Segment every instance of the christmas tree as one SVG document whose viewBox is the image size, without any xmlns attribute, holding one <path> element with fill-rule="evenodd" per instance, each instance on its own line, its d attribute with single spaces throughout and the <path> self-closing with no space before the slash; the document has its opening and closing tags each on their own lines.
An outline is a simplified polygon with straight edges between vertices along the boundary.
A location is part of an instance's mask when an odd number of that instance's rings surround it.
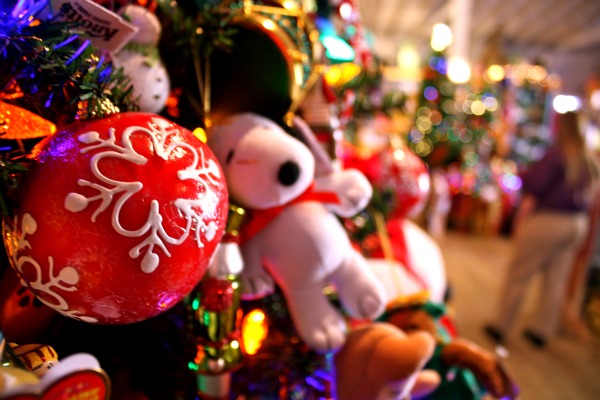
<svg viewBox="0 0 600 400">
<path fill-rule="evenodd" d="M 296 116 L 301 105 L 333 58 L 322 58 L 314 4 L 300 1 L 201 1 L 111 2 L 22 0 L 0 11 L 0 102 L 4 145 L 1 154 L 4 256 L 0 271 L 0 353 L 4 371 L 35 386 L 15 390 L 43 390 L 109 399 L 240 399 L 251 398 L 308 399 L 335 398 L 341 381 L 354 386 L 355 380 L 337 374 L 341 367 L 397 365 L 409 364 L 402 374 L 378 374 L 360 385 L 376 392 L 390 383 L 405 385 L 422 367 L 433 351 L 434 339 L 426 334 L 414 345 L 400 329 L 385 324 L 383 338 L 412 344 L 391 361 L 385 348 L 373 353 L 357 346 L 360 358 L 338 359 L 335 350 L 347 350 L 345 339 L 367 325 L 380 329 L 373 316 L 382 313 L 386 300 L 370 270 L 359 268 L 317 274 L 320 306 L 297 315 L 287 286 L 275 284 L 271 293 L 256 300 L 241 299 L 240 270 L 213 267 L 239 261 L 239 248 L 253 216 L 282 213 L 284 208 L 312 202 L 324 214 L 340 239 L 324 252 L 346 251 L 347 268 L 362 267 L 362 255 L 352 247 L 341 224 L 324 204 L 343 211 L 357 206 L 356 192 L 348 202 L 332 189 L 319 192 L 312 180 L 290 204 L 253 210 L 236 205 L 225 181 L 225 166 L 237 156 L 231 148 L 223 154 L 205 143 L 208 133 L 232 115 L 254 113 L 274 123 L 260 123 L 259 129 L 285 132 L 284 137 L 310 147 L 304 126 Z M 406 98 L 397 94 L 382 96 L 379 60 L 370 55 L 356 19 L 349 18 L 344 35 L 357 53 L 363 72 L 343 89 L 355 97 L 347 125 L 355 118 L 402 109 Z M 360 175 L 340 170 L 322 156 L 319 184 L 354 183 L 366 194 L 367 185 Z M 287 161 L 276 177 L 286 188 L 298 180 L 299 166 Z M 85 380 L 64 370 L 80 352 L 88 361 Z M 302 224 L 296 223 L 276 238 L 295 244 Z M 308 275 L 308 252 L 295 260 L 304 264 L 292 271 Z M 281 277 L 273 272 L 281 253 L 270 264 L 271 279 Z M 37 362 L 36 369 L 22 366 L 19 359 Z M 29 343 L 43 343 L 42 350 L 27 351 Z M 313 247 L 311 251 L 331 237 L 323 235 Z M 304 296 L 302 306 L 318 296 Z M 109 29 L 114 22 L 123 36 Z M 298 329 L 304 319 L 315 322 Z M 264 160 L 244 160 L 247 166 Z M 328 318 L 316 318 L 325 308 Z M 378 346 L 381 336 L 367 343 Z M 20 343 L 7 349 L 7 340 Z M 306 335 L 314 330 L 326 337 Z M 254 184 L 255 175 L 243 183 Z M 357 305 L 347 300 L 355 294 Z"/>
</svg>

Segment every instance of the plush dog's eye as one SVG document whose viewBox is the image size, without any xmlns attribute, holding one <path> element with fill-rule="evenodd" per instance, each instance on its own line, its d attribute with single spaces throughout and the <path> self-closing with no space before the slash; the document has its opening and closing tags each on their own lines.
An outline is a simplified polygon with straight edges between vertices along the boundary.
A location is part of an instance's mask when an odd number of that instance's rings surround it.
<svg viewBox="0 0 600 400">
<path fill-rule="evenodd" d="M 227 155 L 226 158 L 225 163 L 228 164 L 230 163 L 233 157 L 234 153 L 234 151 L 232 150 L 230 150 Z"/>
</svg>

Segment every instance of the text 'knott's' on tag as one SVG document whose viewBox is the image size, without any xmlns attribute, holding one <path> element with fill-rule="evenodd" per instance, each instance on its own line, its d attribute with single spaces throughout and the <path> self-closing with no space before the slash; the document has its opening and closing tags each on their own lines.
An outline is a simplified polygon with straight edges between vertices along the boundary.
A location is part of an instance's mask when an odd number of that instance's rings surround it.
<svg viewBox="0 0 600 400">
<path fill-rule="evenodd" d="M 53 18 L 62 21 L 77 21 L 80 28 L 88 35 L 83 39 L 89 39 L 93 45 L 113 53 L 118 52 L 131 38 L 138 31 L 137 27 L 129 23 L 116 13 L 90 0 L 51 0 L 49 12 L 46 19 Z"/>
</svg>

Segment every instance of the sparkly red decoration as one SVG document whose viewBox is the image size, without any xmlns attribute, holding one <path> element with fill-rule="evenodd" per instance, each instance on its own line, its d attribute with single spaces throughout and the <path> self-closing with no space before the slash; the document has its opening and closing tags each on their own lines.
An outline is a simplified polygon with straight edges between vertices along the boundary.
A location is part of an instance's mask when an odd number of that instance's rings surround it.
<svg viewBox="0 0 600 400">
<path fill-rule="evenodd" d="M 0 266 L 0 326 L 5 337 L 10 338 L 11 342 L 22 343 L 38 343 L 44 331 L 48 328 L 53 320 L 57 315 L 55 311 L 39 302 L 28 288 L 22 285 L 19 278 L 12 269 L 8 268 L 2 272 L 3 266 Z"/>
<path fill-rule="evenodd" d="M 84 122 L 71 126 L 42 142 L 33 167 L 25 176 L 16 199 L 20 206 L 15 215 L 5 220 L 3 237 L 13 268 L 40 300 L 64 315 L 87 322 L 117 324 L 136 322 L 156 315 L 172 307 L 193 289 L 203 277 L 209 262 L 223 234 L 228 210 L 228 194 L 221 169 L 209 148 L 187 130 L 157 115 L 145 113 L 121 113 L 102 119 Z"/>
<path fill-rule="evenodd" d="M 395 197 L 395 204 L 390 212 L 389 219 L 401 218 L 414 216 L 422 210 L 426 203 L 429 195 L 431 182 L 428 167 L 420 157 L 407 148 L 388 148 L 370 158 L 367 162 L 367 170 L 363 171 L 370 180 L 375 190 L 383 191 L 390 188 Z"/>
<path fill-rule="evenodd" d="M 201 282 L 201 303 L 203 308 L 207 311 L 218 312 L 226 310 L 233 305 L 234 290 L 231 281 L 225 279 L 207 278 Z"/>
</svg>

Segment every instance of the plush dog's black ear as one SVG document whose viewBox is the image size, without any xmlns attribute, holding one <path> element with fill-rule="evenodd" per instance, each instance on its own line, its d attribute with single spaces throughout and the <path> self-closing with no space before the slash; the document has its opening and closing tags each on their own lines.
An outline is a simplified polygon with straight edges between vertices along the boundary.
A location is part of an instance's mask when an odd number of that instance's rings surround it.
<svg viewBox="0 0 600 400">
<path fill-rule="evenodd" d="M 305 144 L 309 148 L 315 159 L 315 176 L 321 176 L 331 174 L 334 170 L 333 164 L 331 158 L 327 153 L 325 149 L 318 140 L 306 121 L 296 115 L 293 120 L 292 126 L 289 130 L 290 134 Z"/>
</svg>

